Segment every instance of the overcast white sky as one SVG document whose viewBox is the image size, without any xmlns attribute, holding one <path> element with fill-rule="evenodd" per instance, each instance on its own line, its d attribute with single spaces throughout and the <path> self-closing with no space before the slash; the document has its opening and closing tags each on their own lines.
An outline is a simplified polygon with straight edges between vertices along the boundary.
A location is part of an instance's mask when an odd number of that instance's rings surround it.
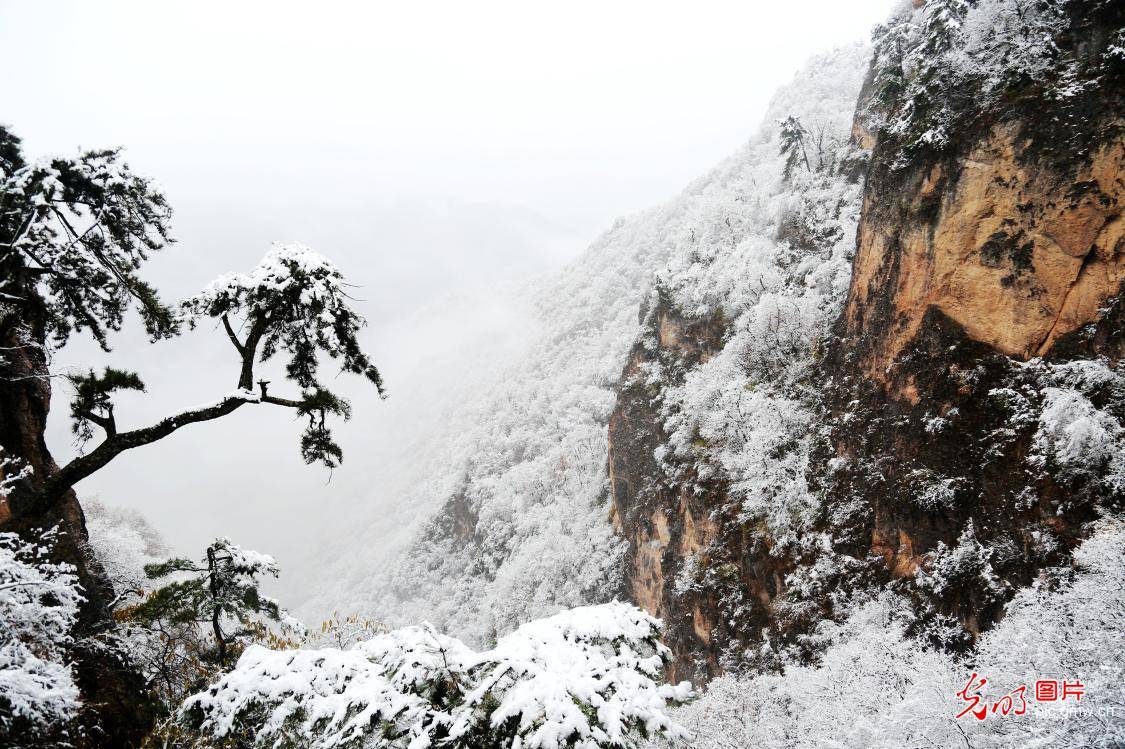
<svg viewBox="0 0 1125 749">
<path fill-rule="evenodd" d="M 772 93 L 814 52 L 866 36 L 889 11 L 892 0 L 795 0 L 791 2 L 373 2 L 38 2 L 0 1 L 0 63 L 5 71 L 3 120 L 22 136 L 30 155 L 123 144 L 133 168 L 160 181 L 175 209 L 176 246 L 150 263 L 148 274 L 171 300 L 187 295 L 223 271 L 249 269 L 274 240 L 303 241 L 333 258 L 362 289 L 361 309 L 372 322 L 366 338 L 394 393 L 409 389 L 408 373 L 423 361 L 428 343 L 412 331 L 410 319 L 445 296 L 475 286 L 550 270 L 576 255 L 614 218 L 666 199 L 738 147 L 757 126 Z M 376 500 L 352 495 L 379 455 L 352 455 L 329 487 L 322 472 L 301 466 L 290 416 L 245 409 L 228 421 L 202 425 L 121 459 L 80 486 L 80 492 L 143 510 L 173 544 L 193 553 L 220 532 L 284 558 L 313 542 L 305 519 L 336 502 Z M 109 362 L 141 371 L 152 395 L 126 402 L 137 423 L 229 390 L 236 376 L 223 337 L 205 331 L 151 348 L 133 334 L 122 335 Z M 344 444 L 365 444 L 360 435 L 394 428 L 372 403 L 348 425 Z M 49 437 L 58 458 L 71 454 L 66 422 L 56 418 Z M 90 346 L 77 342 L 59 357 L 59 366 L 92 362 Z"/>
</svg>

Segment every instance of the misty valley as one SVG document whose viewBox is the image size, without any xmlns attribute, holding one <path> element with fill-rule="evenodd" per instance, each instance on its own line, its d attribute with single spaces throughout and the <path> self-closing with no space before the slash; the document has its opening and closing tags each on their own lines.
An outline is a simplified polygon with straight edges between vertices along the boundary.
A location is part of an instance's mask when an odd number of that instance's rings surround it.
<svg viewBox="0 0 1125 749">
<path fill-rule="evenodd" d="M 174 193 L 134 163 L 131 143 L 42 155 L 16 118 L 0 127 L 0 743 L 2 748 L 714 749 L 817 747 L 1125 747 L 1125 4 L 1111 0 L 902 0 L 864 40 L 814 54 L 772 97 L 744 145 L 668 200 L 608 222 L 584 251 L 542 269 L 493 247 L 498 260 L 417 258 L 412 282 L 397 276 L 393 247 L 335 257 L 332 246 L 277 237 L 242 254 L 199 254 L 178 237 Z M 482 248 L 503 230 L 515 245 L 570 243 L 568 229 L 485 203 L 434 211 Z M 310 164 L 308 182 L 357 214 L 331 175 L 348 157 L 286 151 L 279 159 Z M 240 239 L 211 209 L 191 207 L 188 220 Z M 444 229 L 408 213 L 427 243 Z M 214 177 L 216 195 L 239 192 L 239 179 Z M 311 118 L 296 128 L 346 128 Z"/>
</svg>

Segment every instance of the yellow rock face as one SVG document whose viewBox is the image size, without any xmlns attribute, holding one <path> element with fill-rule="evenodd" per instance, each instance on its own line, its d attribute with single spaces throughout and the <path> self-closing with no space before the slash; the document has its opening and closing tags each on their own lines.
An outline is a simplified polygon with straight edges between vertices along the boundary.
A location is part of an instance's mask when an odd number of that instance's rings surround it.
<svg viewBox="0 0 1125 749">
<path fill-rule="evenodd" d="M 656 509 L 651 516 L 652 534 L 643 529 L 638 535 L 637 549 L 634 561 L 634 569 L 630 577 L 633 595 L 636 604 L 652 615 L 659 617 L 663 616 L 663 596 L 665 580 L 663 570 L 664 551 L 670 540 L 670 536 L 667 517 L 662 510 Z"/>
<path fill-rule="evenodd" d="M 1016 158 L 1022 141 L 1018 125 L 1008 125 L 993 128 L 959 166 L 959 174 L 946 174 L 941 163 L 917 178 L 904 196 L 868 196 L 868 201 L 898 200 L 900 220 L 892 220 L 884 205 L 865 205 L 861 221 L 852 284 L 845 313 L 849 334 L 866 336 L 871 345 L 862 367 L 870 377 L 885 382 L 887 369 L 918 332 L 924 315 L 932 305 L 963 327 L 969 336 L 1008 355 L 1024 359 L 1047 353 L 1058 338 L 1093 321 L 1106 300 L 1118 293 L 1125 270 L 1125 221 L 1119 204 L 1123 191 L 1125 146 L 1119 141 L 1104 145 L 1077 174 L 1063 178 L 1055 170 Z M 890 324 L 869 312 L 881 301 L 891 304 Z"/>
</svg>

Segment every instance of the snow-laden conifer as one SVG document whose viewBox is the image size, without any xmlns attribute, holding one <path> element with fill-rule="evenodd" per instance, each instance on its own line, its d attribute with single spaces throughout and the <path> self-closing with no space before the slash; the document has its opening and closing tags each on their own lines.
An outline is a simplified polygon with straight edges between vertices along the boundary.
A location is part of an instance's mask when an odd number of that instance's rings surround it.
<svg viewBox="0 0 1125 749">
<path fill-rule="evenodd" d="M 659 641 L 660 622 L 628 604 L 616 603 L 576 609 L 526 624 L 500 639 L 493 648 L 480 653 L 426 625 L 393 630 L 345 649 L 271 651 L 254 645 L 247 650 L 233 671 L 185 703 L 182 715 L 218 742 L 237 736 L 253 746 L 299 745 L 313 749 L 344 747 L 460 748 L 587 749 L 636 746 L 641 737 L 662 735 L 672 739 L 686 738 L 688 734 L 667 716 L 666 705 L 687 699 L 692 691 L 686 682 L 675 686 L 660 683 L 667 650 Z"/>
</svg>

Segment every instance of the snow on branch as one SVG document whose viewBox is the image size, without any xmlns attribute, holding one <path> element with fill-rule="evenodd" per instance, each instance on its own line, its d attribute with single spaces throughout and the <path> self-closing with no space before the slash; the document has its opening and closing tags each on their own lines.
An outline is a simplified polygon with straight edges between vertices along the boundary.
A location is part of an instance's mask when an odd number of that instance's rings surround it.
<svg viewBox="0 0 1125 749">
<path fill-rule="evenodd" d="M 0 500 L 4 500 L 20 482 L 32 476 L 34 472 L 33 466 L 16 457 L 5 455 L 0 455 Z"/>
<path fill-rule="evenodd" d="M 229 326 L 232 318 L 242 320 L 248 340 L 242 342 L 233 328 L 227 329 L 233 343 L 243 351 L 252 351 L 260 339 L 263 346 L 261 357 L 263 362 L 282 350 L 288 354 L 287 375 L 302 388 L 317 388 L 318 350 L 340 360 L 343 370 L 366 377 L 382 391 L 382 381 L 377 370 L 360 349 L 356 334 L 366 323 L 351 307 L 345 278 L 330 260 L 302 244 L 277 244 L 249 274 L 231 273 L 216 279 L 199 294 L 183 302 L 181 307 L 191 325 L 206 317 L 222 319 Z"/>
<path fill-rule="evenodd" d="M 382 378 L 360 345 L 357 334 L 366 322 L 350 306 L 344 278 L 330 261 L 303 245 L 276 245 L 250 274 L 227 274 L 181 305 L 184 320 L 194 326 L 202 317 L 219 318 L 241 361 L 236 389 L 217 401 L 171 415 L 147 427 L 118 433 L 111 398 L 117 390 L 145 390 L 137 374 L 112 368 L 69 378 L 76 392 L 71 410 L 80 443 L 93 436 L 93 426 L 99 427 L 106 438 L 88 454 L 78 456 L 46 481 L 40 502 L 52 498 L 106 465 L 122 452 L 160 440 L 187 425 L 221 418 L 248 404 L 268 404 L 295 409 L 307 422 L 301 441 L 301 454 L 307 463 L 320 462 L 332 469 L 340 465 L 343 455 L 328 425 L 328 416 L 351 417 L 350 403 L 325 388 L 317 378 L 321 353 L 341 362 L 341 370 L 363 376 L 383 394 Z M 255 364 L 268 361 L 278 352 L 287 352 L 286 377 L 302 389 L 299 398 L 283 398 L 269 393 L 269 380 L 255 380 Z"/>
<path fill-rule="evenodd" d="M 526 624 L 498 641 L 494 648 L 479 654 L 428 625 L 398 629 L 345 649 L 271 651 L 255 645 L 246 650 L 235 669 L 205 691 L 187 700 L 180 713 L 218 740 L 250 729 L 256 746 L 272 746 L 290 740 L 318 749 L 352 746 L 406 747 L 507 745 L 529 749 L 631 747 L 643 737 L 687 738 L 687 733 L 666 715 L 666 706 L 692 696 L 690 684 L 659 684 L 668 650 L 659 642 L 660 622 L 628 604 L 616 603 L 575 609 Z"/>
<path fill-rule="evenodd" d="M 61 346 L 73 331 L 88 329 L 103 348 L 107 347 L 107 332 L 120 329 L 124 312 L 132 303 L 140 313 L 147 331 L 154 339 L 174 335 L 179 327 L 171 311 L 161 303 L 154 289 L 136 275 L 147 256 L 170 243 L 169 230 L 171 210 L 159 188 L 152 181 L 134 174 L 122 160 L 120 150 L 87 151 L 73 158 L 54 157 L 27 163 L 22 157 L 19 139 L 0 125 L 0 141 L 8 157 L 0 163 L 0 213 L 7 217 L 0 227 L 0 259 L 5 269 L 0 292 L 24 312 L 42 305 L 48 330 Z"/>
</svg>

